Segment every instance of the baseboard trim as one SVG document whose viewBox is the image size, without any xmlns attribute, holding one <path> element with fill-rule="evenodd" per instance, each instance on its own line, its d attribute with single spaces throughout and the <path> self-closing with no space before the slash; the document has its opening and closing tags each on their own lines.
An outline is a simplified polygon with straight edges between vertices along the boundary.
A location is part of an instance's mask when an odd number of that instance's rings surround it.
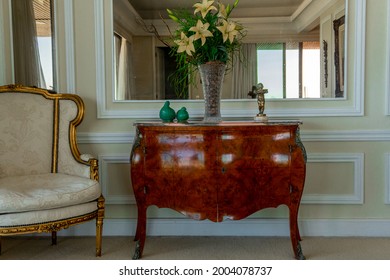
<svg viewBox="0 0 390 280">
<path fill-rule="evenodd" d="M 237 221 L 232 221 L 228 220 L 221 223 L 215 223 L 208 221 L 199 221 L 182 218 L 175 219 L 149 219 L 147 225 L 147 235 L 150 236 L 289 236 L 289 226 L 288 219 L 260 219 L 250 218 Z M 390 219 L 304 219 L 299 221 L 300 232 L 302 236 L 313 236 L 336 237 L 346 236 L 363 237 L 390 237 Z M 136 227 L 136 219 L 105 219 L 103 229 L 103 236 L 134 236 Z M 91 236 L 95 235 L 95 223 L 89 222 L 60 231 L 57 235 L 68 236 Z"/>
</svg>

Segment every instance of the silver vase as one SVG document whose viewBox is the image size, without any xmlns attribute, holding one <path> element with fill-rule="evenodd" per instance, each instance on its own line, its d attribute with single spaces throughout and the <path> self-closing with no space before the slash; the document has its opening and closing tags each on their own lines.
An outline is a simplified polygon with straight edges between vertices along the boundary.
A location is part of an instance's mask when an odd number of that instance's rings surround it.
<svg viewBox="0 0 390 280">
<path fill-rule="evenodd" d="M 223 81 L 226 69 L 226 64 L 218 61 L 212 61 L 198 66 L 199 72 L 200 74 L 205 103 L 204 122 L 209 123 L 217 123 L 222 121 L 220 110 L 220 104 L 221 96 Z"/>
</svg>

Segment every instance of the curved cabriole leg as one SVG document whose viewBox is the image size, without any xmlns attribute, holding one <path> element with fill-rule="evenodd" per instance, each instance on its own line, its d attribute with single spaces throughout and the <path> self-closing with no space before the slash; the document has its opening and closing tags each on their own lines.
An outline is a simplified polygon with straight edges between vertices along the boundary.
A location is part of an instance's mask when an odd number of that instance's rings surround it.
<svg viewBox="0 0 390 280">
<path fill-rule="evenodd" d="M 138 207 L 138 213 L 137 224 L 136 231 L 133 241 L 137 242 L 135 241 L 139 240 L 140 236 L 141 232 L 140 234 L 141 229 L 140 222 L 140 207 Z"/>
<path fill-rule="evenodd" d="M 146 237 L 146 207 L 140 206 L 138 206 L 138 212 L 137 227 L 136 232 L 135 239 L 134 239 L 136 243 L 135 246 L 135 251 L 133 257 L 133 259 L 140 259 L 142 256 L 144 246 Z"/>
<path fill-rule="evenodd" d="M 298 241 L 302 241 L 301 234 L 300 236 L 299 226 L 297 229 L 297 235 Z"/>
<path fill-rule="evenodd" d="M 295 257 L 298 260 L 304 260 L 306 259 L 304 255 L 300 244 L 300 240 L 301 238 L 299 232 L 297 219 L 298 217 L 298 206 L 292 205 L 294 206 L 290 206 L 290 218 L 289 216 L 290 224 L 290 236 L 293 249 Z"/>
<path fill-rule="evenodd" d="M 137 241 L 139 239 L 140 233 L 139 234 L 140 229 L 139 222 L 139 217 L 137 220 L 137 226 L 135 235 L 133 241 Z"/>
</svg>

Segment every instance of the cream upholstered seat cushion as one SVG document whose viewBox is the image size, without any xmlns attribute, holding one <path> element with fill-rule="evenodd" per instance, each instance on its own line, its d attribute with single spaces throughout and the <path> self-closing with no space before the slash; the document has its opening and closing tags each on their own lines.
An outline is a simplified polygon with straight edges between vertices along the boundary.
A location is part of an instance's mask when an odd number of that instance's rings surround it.
<svg viewBox="0 0 390 280">
<path fill-rule="evenodd" d="M 0 214 L 0 227 L 11 227 L 31 225 L 57 221 L 65 219 L 69 219 L 71 217 L 76 217 L 84 215 L 87 213 L 91 213 L 97 210 L 97 205 L 96 201 L 87 203 L 54 209 L 33 211 L 18 213 Z"/>
<path fill-rule="evenodd" d="M 80 204 L 96 200 L 101 194 L 101 188 L 97 181 L 87 178 L 64 174 L 54 173 L 31 175 L 20 176 L 16 176 L 0 178 L 0 214 L 53 209 Z"/>
</svg>

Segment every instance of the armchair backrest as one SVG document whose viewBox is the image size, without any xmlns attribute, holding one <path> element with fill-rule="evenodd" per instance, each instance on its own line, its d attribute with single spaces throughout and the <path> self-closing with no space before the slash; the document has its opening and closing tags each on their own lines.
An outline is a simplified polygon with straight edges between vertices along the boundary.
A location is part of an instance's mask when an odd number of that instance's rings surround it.
<svg viewBox="0 0 390 280">
<path fill-rule="evenodd" d="M 14 85 L 0 86 L 0 177 L 52 173 L 62 173 L 73 174 L 79 172 L 82 165 L 84 169 L 87 163 L 80 159 L 80 154 L 77 148 L 76 139 L 76 127 L 82 120 L 84 113 L 84 105 L 82 100 L 79 96 L 72 94 L 60 94 L 50 93 L 45 90 Z M 89 168 L 85 173 L 89 178 Z"/>
</svg>

